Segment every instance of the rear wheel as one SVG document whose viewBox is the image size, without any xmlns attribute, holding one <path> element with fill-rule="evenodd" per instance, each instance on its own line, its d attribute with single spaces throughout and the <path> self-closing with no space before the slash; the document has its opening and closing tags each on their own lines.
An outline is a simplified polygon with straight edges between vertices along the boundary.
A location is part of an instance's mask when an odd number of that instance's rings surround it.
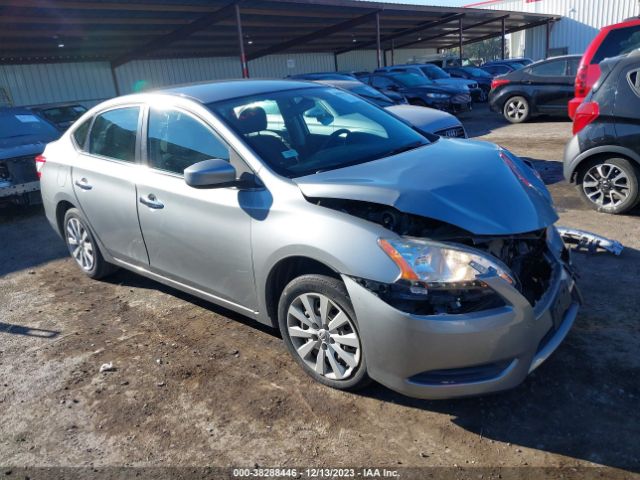
<svg viewBox="0 0 640 480">
<path fill-rule="evenodd" d="M 64 228 L 63 232 L 65 240 L 71 256 L 83 272 L 90 277 L 96 279 L 102 278 L 114 272 L 117 268 L 105 261 L 93 236 L 79 210 L 75 208 L 70 208 L 66 213 L 64 219 Z"/>
<path fill-rule="evenodd" d="M 639 169 L 628 160 L 624 158 L 610 158 L 602 157 L 587 163 L 580 171 L 577 178 L 577 186 L 582 198 L 594 209 L 601 212 L 613 214 L 618 214 L 626 212 L 633 208 L 640 202 L 639 181 Z"/>
<path fill-rule="evenodd" d="M 335 278 L 321 275 L 304 275 L 292 280 L 285 288 L 279 301 L 279 327 L 286 346 L 296 361 L 306 373 L 320 383 L 342 390 L 354 390 L 362 388 L 370 382 L 354 312 L 344 284 Z"/>
<path fill-rule="evenodd" d="M 505 103 L 503 109 L 503 115 L 506 120 L 512 123 L 522 123 L 528 120 L 530 116 L 530 107 L 527 99 L 521 96 L 515 96 L 508 99 Z"/>
</svg>

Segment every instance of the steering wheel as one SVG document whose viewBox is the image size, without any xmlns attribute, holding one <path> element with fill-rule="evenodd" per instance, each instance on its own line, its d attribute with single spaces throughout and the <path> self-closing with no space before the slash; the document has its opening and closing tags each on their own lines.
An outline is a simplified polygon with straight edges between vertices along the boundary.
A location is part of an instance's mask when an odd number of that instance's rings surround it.
<svg viewBox="0 0 640 480">
<path fill-rule="evenodd" d="M 340 128 L 332 133 L 323 144 L 320 150 L 327 148 L 338 140 L 341 135 L 345 135 L 344 139 L 341 140 L 345 143 L 347 139 L 352 132 L 345 128 Z"/>
</svg>

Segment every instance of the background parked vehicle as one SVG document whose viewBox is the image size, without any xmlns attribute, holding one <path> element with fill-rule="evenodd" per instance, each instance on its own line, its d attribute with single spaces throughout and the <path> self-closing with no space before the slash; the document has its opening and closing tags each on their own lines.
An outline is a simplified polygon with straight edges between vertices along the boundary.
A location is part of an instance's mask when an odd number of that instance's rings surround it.
<svg viewBox="0 0 640 480">
<path fill-rule="evenodd" d="M 494 77 L 496 76 L 503 75 L 522 68 L 523 67 L 516 67 L 505 64 L 497 64 L 495 65 L 484 65 L 480 68 L 488 73 Z"/>
<path fill-rule="evenodd" d="M 600 76 L 600 69 L 599 64 L 606 58 L 614 57 L 631 51 L 640 47 L 640 19 L 636 18 L 602 28 L 599 33 L 592 41 L 583 56 L 578 69 L 575 81 L 575 97 L 570 100 L 568 108 L 569 116 L 573 118 L 578 107 Z"/>
<path fill-rule="evenodd" d="M 323 80 L 318 82 L 348 91 L 361 97 L 381 107 L 395 115 L 415 128 L 423 132 L 451 138 L 466 138 L 466 132 L 460 121 L 454 116 L 443 111 L 431 108 L 409 105 L 404 97 L 402 102 L 395 102 L 377 90 L 358 81 Z M 398 92 L 389 92 L 396 94 Z"/>
<path fill-rule="evenodd" d="M 66 131 L 75 121 L 87 111 L 87 108 L 80 104 L 76 103 L 66 103 L 62 104 L 53 104 L 33 106 L 29 107 L 29 109 L 35 112 L 57 127 L 62 132 Z"/>
<path fill-rule="evenodd" d="M 517 57 L 519 58 L 501 59 L 493 60 L 483 63 L 482 68 L 487 67 L 499 65 L 505 65 L 515 70 L 522 68 L 533 63 L 533 60 L 523 57 Z"/>
<path fill-rule="evenodd" d="M 291 75 L 287 77 L 287 79 L 298 80 L 308 80 L 312 81 L 319 80 L 354 80 L 354 76 L 350 74 L 338 72 L 314 72 L 310 73 Z"/>
<path fill-rule="evenodd" d="M 482 91 L 482 94 L 478 101 L 482 102 L 487 101 L 489 92 L 490 92 L 493 75 L 484 70 L 479 67 L 471 66 L 466 66 L 462 67 L 452 67 L 445 69 L 449 75 L 455 78 L 462 78 L 468 80 L 474 80 Z"/>
<path fill-rule="evenodd" d="M 489 96 L 489 102 L 492 110 L 502 114 L 506 120 L 512 123 L 519 123 L 527 121 L 531 116 L 540 114 L 567 115 L 567 102 L 573 93 L 573 88 L 576 71 L 581 57 L 577 55 L 569 55 L 549 59 L 531 64 L 521 69 L 493 79 Z"/>
<path fill-rule="evenodd" d="M 36 167 L 36 159 L 43 151 L 47 143 L 57 139 L 61 133 L 51 124 L 30 110 L 23 108 L 0 108 L 0 203 L 30 204 L 39 202 L 39 182 Z"/>
<path fill-rule="evenodd" d="M 449 87 L 468 88 L 473 100 L 479 101 L 483 94 L 476 81 L 459 78 L 454 78 L 441 68 L 429 63 L 424 64 L 416 64 L 398 65 L 375 70 L 380 73 L 387 72 L 407 72 L 426 77 L 436 84 Z"/>
<path fill-rule="evenodd" d="M 573 128 L 575 135 L 565 148 L 564 173 L 566 179 L 576 184 L 580 196 L 593 208 L 602 212 L 616 214 L 627 212 L 640 202 L 640 107 L 640 50 L 630 54 L 600 62 L 601 77 L 576 111 Z"/>
<path fill-rule="evenodd" d="M 398 92 L 394 91 L 388 91 L 384 94 L 378 90 L 358 80 L 335 80 L 331 79 L 327 80 L 323 79 L 324 80 L 317 80 L 317 82 L 346 90 L 359 96 L 384 108 L 389 106 L 407 104 L 408 102 L 404 96 Z"/>
<path fill-rule="evenodd" d="M 447 87 L 437 84 L 426 77 L 406 72 L 375 73 L 360 79 L 383 93 L 392 92 L 400 93 L 413 105 L 434 108 L 451 112 L 469 111 L 472 107 L 472 100 L 467 88 L 453 87 Z"/>
</svg>

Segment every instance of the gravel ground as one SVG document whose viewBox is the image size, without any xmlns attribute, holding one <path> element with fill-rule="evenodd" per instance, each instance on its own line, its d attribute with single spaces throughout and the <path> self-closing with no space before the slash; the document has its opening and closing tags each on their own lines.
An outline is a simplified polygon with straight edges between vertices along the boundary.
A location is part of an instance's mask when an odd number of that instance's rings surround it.
<svg viewBox="0 0 640 480">
<path fill-rule="evenodd" d="M 39 208 L 0 210 L 0 464 L 11 479 L 19 467 L 206 466 L 339 467 L 343 466 L 404 468 L 433 466 L 458 467 L 478 474 L 468 478 L 496 478 L 503 467 L 546 467 L 545 476 L 595 476 L 628 478 L 640 472 L 640 354 L 640 214 L 614 217 L 596 213 L 583 206 L 573 188 L 561 182 L 561 156 L 572 126 L 566 120 L 544 119 L 513 127 L 481 108 L 462 119 L 471 135 L 498 143 L 533 161 L 549 184 L 561 216 L 560 224 L 590 230 L 622 241 L 626 248 L 619 258 L 609 254 L 575 255 L 586 303 L 567 339 L 554 355 L 518 388 L 498 395 L 451 401 L 415 401 L 376 385 L 359 394 L 341 393 L 316 384 L 303 374 L 288 355 L 277 333 L 218 307 L 124 271 L 102 282 L 86 279 L 67 256 L 62 241 L 52 232 Z M 99 374 L 101 364 L 113 361 L 114 371 Z M 512 469 L 518 479 L 536 470 Z"/>
</svg>

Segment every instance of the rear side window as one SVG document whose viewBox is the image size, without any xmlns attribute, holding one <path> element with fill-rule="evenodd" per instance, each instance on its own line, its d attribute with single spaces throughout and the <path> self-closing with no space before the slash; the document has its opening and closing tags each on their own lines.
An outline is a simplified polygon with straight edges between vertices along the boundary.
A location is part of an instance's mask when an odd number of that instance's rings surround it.
<svg viewBox="0 0 640 480">
<path fill-rule="evenodd" d="M 547 62 L 531 67 L 531 74 L 538 76 L 564 76 L 566 71 L 566 60 L 557 60 L 553 61 Z"/>
<path fill-rule="evenodd" d="M 127 162 L 135 162 L 135 156 L 136 134 L 137 133 L 140 107 L 126 107 L 107 111 L 97 116 L 92 127 L 89 138 L 89 153 Z"/>
<path fill-rule="evenodd" d="M 640 25 L 617 29 L 610 31 L 596 52 L 592 60 L 591 64 L 599 64 L 602 60 L 624 54 L 640 47 Z"/>
<path fill-rule="evenodd" d="M 85 149 L 86 140 L 88 131 L 90 127 L 92 118 L 89 118 L 83 122 L 80 126 L 76 128 L 72 135 L 77 145 L 81 150 Z"/>
<path fill-rule="evenodd" d="M 218 158 L 229 161 L 229 150 L 226 146 L 211 130 L 198 120 L 186 113 L 178 110 L 164 110 L 151 108 L 149 117 L 148 138 L 148 158 L 150 167 L 182 175 L 187 167 L 201 161 Z"/>
</svg>

